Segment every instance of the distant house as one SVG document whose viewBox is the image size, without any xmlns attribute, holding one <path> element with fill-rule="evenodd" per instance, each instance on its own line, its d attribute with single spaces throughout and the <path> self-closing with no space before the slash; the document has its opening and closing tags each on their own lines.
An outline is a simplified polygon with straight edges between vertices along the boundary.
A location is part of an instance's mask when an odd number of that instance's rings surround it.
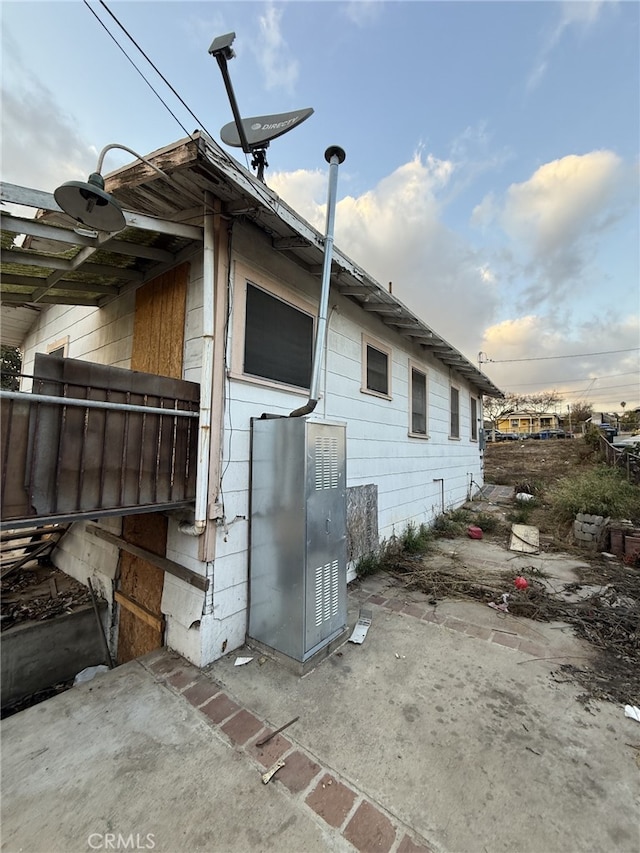
<svg viewBox="0 0 640 853">
<path fill-rule="evenodd" d="M 497 429 L 504 432 L 514 432 L 520 434 L 529 434 L 549 429 L 559 429 L 561 423 L 559 415 L 555 413 L 538 413 L 523 411 L 519 411 L 504 416 L 498 419 L 497 425 Z"/>
<path fill-rule="evenodd" d="M 107 176 L 106 187 L 125 209 L 126 226 L 120 233 L 98 236 L 77 227 L 45 192 L 4 185 L 2 198 L 41 209 L 37 221 L 2 215 L 8 232 L 29 235 L 26 244 L 3 252 L 3 341 L 23 348 L 24 391 L 34 391 L 14 403 L 24 407 L 23 453 L 12 456 L 17 509 L 3 516 L 3 526 L 63 519 L 74 522 L 54 554 L 55 565 L 84 583 L 91 577 L 109 603 L 110 640 L 122 662 L 166 643 L 201 667 L 244 643 L 251 600 L 250 570 L 252 445 L 256 420 L 290 416 L 308 397 L 325 238 L 202 133 L 150 154 L 148 159 L 169 176 L 168 181 L 140 162 Z M 347 562 L 343 568 L 352 578 L 357 560 L 387 538 L 463 503 L 483 481 L 482 396 L 502 396 L 498 388 L 472 363 L 337 248 L 333 255 L 327 341 L 321 368 L 320 401 L 307 422 L 339 424 L 346 438 Z M 307 582 L 318 585 L 313 618 L 321 621 L 332 605 L 334 564 L 329 560 Z M 308 488 L 331 489 L 339 482 L 333 445 L 322 440 L 314 446 L 326 462 Z M 301 540 L 294 516 L 266 526 L 275 545 Z M 284 442 L 274 451 L 274 477 L 292 465 L 293 445 Z M 309 503 L 314 536 L 330 536 L 334 517 L 315 517 Z M 530 431 L 546 422 L 523 414 L 517 425 Z M 37 405 L 37 394 L 60 398 L 57 405 Z M 267 541 L 253 565 L 273 550 Z"/>
</svg>

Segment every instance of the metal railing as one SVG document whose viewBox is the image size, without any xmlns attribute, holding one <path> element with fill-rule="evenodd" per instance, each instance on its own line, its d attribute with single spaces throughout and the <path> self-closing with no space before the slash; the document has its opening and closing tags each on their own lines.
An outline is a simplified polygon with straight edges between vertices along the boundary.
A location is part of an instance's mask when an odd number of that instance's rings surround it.
<svg viewBox="0 0 640 853">
<path fill-rule="evenodd" d="M 197 385 L 178 380 L 87 364 L 86 372 L 116 376 L 118 387 L 92 379 L 92 384 L 80 384 L 77 378 L 70 382 L 50 377 L 32 376 L 33 392 L 0 391 L 2 472 L 2 529 L 13 528 L 26 524 L 56 522 L 173 508 L 190 504 L 195 496 L 199 406 Z M 123 374 L 131 374 L 132 388 L 124 389 Z"/>
<path fill-rule="evenodd" d="M 640 455 L 631 452 L 630 449 L 621 449 L 614 446 L 607 440 L 605 436 L 601 435 L 599 437 L 600 452 L 609 466 L 625 472 L 626 476 L 628 482 L 636 485 L 640 485 Z"/>
</svg>

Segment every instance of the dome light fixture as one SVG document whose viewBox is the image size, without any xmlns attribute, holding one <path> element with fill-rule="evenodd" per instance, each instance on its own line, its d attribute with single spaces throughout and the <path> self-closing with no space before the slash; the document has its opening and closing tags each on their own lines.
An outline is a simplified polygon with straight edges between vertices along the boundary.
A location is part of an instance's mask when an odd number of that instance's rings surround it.
<svg viewBox="0 0 640 853">
<path fill-rule="evenodd" d="M 90 229 L 105 232 L 117 232 L 124 229 L 126 222 L 122 208 L 113 196 L 105 191 L 104 180 L 101 173 L 104 157 L 107 151 L 113 148 L 118 148 L 126 151 L 149 166 L 163 177 L 168 178 L 167 174 L 131 149 L 123 145 L 114 143 L 104 147 L 99 156 L 96 171 L 90 175 L 87 182 L 77 181 L 70 181 L 63 184 L 54 191 L 54 199 L 63 212 Z"/>
</svg>

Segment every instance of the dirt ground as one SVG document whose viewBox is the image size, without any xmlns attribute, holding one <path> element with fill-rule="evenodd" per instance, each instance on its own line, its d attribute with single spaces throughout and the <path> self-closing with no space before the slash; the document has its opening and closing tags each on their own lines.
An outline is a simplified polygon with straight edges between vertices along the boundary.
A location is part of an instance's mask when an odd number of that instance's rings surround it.
<svg viewBox="0 0 640 853">
<path fill-rule="evenodd" d="M 594 464 L 594 451 L 581 437 L 570 440 L 533 440 L 513 441 L 492 443 L 488 442 L 485 451 L 485 482 L 498 485 L 531 486 L 537 490 L 547 488 L 556 481 L 580 468 L 587 468 Z"/>
<path fill-rule="evenodd" d="M 545 504 L 545 494 L 553 484 L 564 477 L 589 469 L 598 463 L 596 452 L 580 437 L 570 440 L 531 440 L 487 443 L 484 460 L 485 466 L 484 479 L 486 483 L 512 486 L 518 491 L 534 494 L 539 499 L 526 522 L 539 528 L 541 537 L 541 546 L 546 550 L 560 550 L 581 555 L 588 559 L 593 558 L 591 552 L 575 546 L 571 525 L 559 522 L 551 508 Z"/>
<path fill-rule="evenodd" d="M 500 593 L 510 588 L 509 613 L 517 617 L 571 626 L 575 635 L 590 642 L 594 654 L 589 666 L 561 666 L 564 675 L 580 683 L 585 690 L 583 701 L 604 699 L 610 701 L 636 704 L 640 693 L 640 569 L 608 557 L 598 550 L 577 545 L 573 539 L 572 524 L 560 523 L 544 498 L 550 487 L 561 478 L 598 463 L 593 451 L 581 438 L 572 440 L 523 441 L 488 444 L 485 456 L 485 483 L 513 486 L 514 490 L 535 495 L 536 505 L 527 513 L 526 524 L 537 527 L 540 535 L 540 553 L 567 555 L 577 560 L 573 576 L 557 590 L 551 587 L 544 573 L 532 568 L 527 571 L 528 587 L 522 591 L 513 589 L 513 570 L 501 573 L 484 572 L 453 559 L 440 548 L 429 548 L 426 554 L 399 558 L 390 569 L 405 584 L 430 595 L 434 605 L 446 600 L 465 598 L 477 601 L 500 601 Z M 509 553 L 512 525 L 522 508 L 514 498 L 494 502 L 476 501 L 450 514 L 460 529 L 450 533 L 443 526 L 441 536 L 464 536 L 465 529 L 475 516 L 483 529 L 483 537 Z"/>
</svg>

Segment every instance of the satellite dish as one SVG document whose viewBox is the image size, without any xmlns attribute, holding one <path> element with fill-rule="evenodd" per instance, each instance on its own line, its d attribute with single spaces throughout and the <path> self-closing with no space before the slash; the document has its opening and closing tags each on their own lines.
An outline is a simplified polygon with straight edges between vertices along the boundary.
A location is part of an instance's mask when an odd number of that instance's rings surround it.
<svg viewBox="0 0 640 853">
<path fill-rule="evenodd" d="M 220 131 L 222 141 L 229 146 L 242 148 L 243 152 L 253 154 L 251 166 L 257 170 L 257 178 L 264 182 L 264 170 L 268 165 L 266 158 L 266 150 L 271 140 L 280 136 L 302 123 L 314 112 L 312 108 L 306 108 L 292 112 L 260 116 L 246 119 L 241 118 L 227 67 L 227 60 L 234 58 L 235 54 L 231 47 L 236 33 L 232 32 L 215 38 L 209 49 L 209 53 L 216 58 L 221 71 L 235 121 L 226 124 Z"/>
<path fill-rule="evenodd" d="M 270 141 L 282 135 L 300 124 L 313 114 L 314 110 L 310 108 L 305 108 L 300 110 L 284 113 L 261 116 L 240 120 L 244 130 L 246 141 L 251 148 L 262 147 Z M 243 143 L 240 137 L 236 123 L 233 121 L 224 126 L 219 133 L 224 144 L 235 147 L 242 147 Z"/>
</svg>

